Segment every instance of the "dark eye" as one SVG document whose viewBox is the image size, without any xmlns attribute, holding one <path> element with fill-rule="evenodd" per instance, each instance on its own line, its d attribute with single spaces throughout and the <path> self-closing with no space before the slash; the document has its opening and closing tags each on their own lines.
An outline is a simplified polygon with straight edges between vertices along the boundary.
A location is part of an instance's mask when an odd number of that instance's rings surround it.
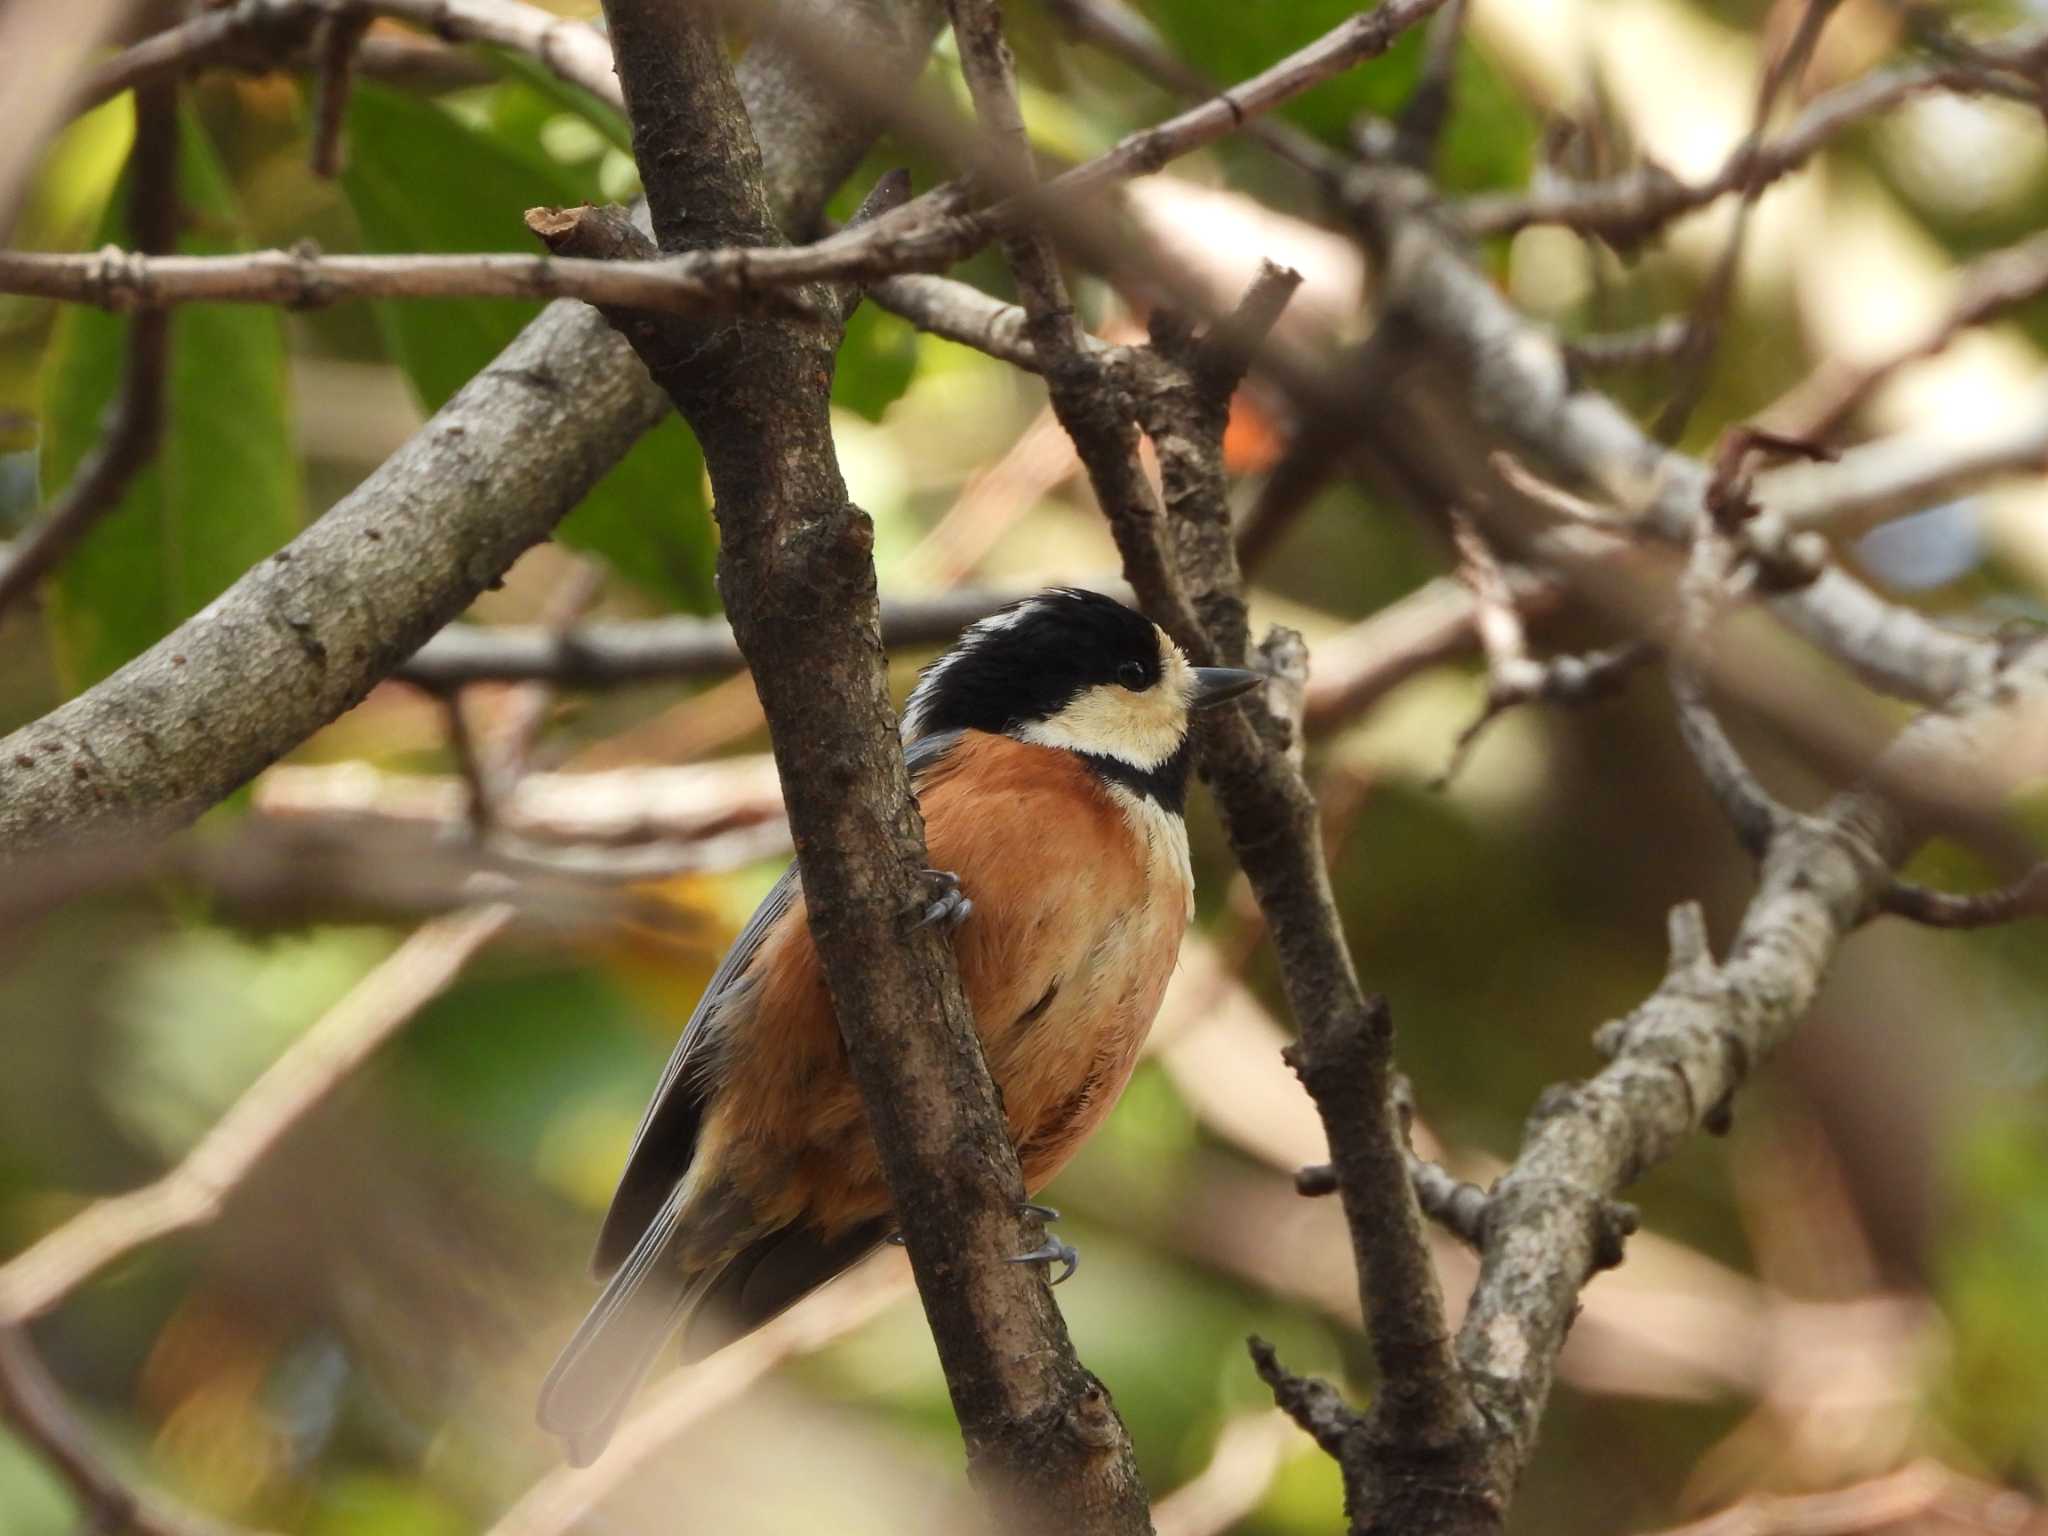
<svg viewBox="0 0 2048 1536">
<path fill-rule="evenodd" d="M 1126 689 L 1134 692 L 1143 691 L 1147 685 L 1147 677 L 1146 670 L 1142 664 L 1136 661 L 1126 661 L 1117 668 L 1116 681 Z"/>
</svg>

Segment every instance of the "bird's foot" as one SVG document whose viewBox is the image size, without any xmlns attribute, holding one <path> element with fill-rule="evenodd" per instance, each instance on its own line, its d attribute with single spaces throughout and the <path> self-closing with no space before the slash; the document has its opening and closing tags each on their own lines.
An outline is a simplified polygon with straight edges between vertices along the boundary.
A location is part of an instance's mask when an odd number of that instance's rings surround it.
<svg viewBox="0 0 2048 1536">
<path fill-rule="evenodd" d="M 973 911 L 973 903 L 962 891 L 959 876 L 949 871 L 927 869 L 921 872 L 933 898 L 924 906 L 921 918 L 913 925 L 915 929 L 938 925 L 944 933 L 958 928 Z"/>
<path fill-rule="evenodd" d="M 1043 1245 L 1029 1252 L 1009 1257 L 1008 1262 L 1017 1264 L 1034 1263 L 1061 1266 L 1059 1274 L 1049 1277 L 1049 1284 L 1056 1286 L 1071 1278 L 1078 1268 L 1079 1254 L 1077 1248 L 1048 1232 Z M 1031 1202 L 1019 1202 L 1019 1213 L 1038 1217 L 1042 1222 L 1051 1223 L 1060 1219 L 1059 1212 L 1054 1208 Z"/>
<path fill-rule="evenodd" d="M 1045 1241 L 1038 1249 L 1008 1258 L 1009 1263 L 1026 1263 L 1059 1264 L 1062 1271 L 1048 1283 L 1057 1285 L 1070 1278 L 1078 1269 L 1079 1253 L 1074 1246 L 1048 1234 Z M 1060 1214 L 1056 1209 L 1032 1202 L 1019 1202 L 1019 1213 L 1035 1216 L 1048 1223 L 1060 1220 Z M 888 1235 L 883 1241 L 900 1247 L 905 1245 L 905 1238 L 900 1231 Z"/>
</svg>

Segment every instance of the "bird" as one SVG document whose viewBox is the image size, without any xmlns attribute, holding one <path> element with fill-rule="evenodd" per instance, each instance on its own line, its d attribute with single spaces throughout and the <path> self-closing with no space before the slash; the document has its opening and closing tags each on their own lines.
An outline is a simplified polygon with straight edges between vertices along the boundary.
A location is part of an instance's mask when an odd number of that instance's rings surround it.
<svg viewBox="0 0 2048 1536">
<path fill-rule="evenodd" d="M 1056 587 L 984 617 L 920 674 L 901 719 L 905 754 L 934 866 L 918 923 L 947 932 L 1029 1194 L 1040 1191 L 1103 1121 L 1126 1085 L 1160 1004 L 1193 912 L 1193 885 L 1184 820 L 1194 714 L 1239 697 L 1263 679 L 1245 669 L 1194 666 L 1159 626 L 1106 594 Z M 681 1033 L 639 1127 L 597 1242 L 591 1268 L 605 1287 L 543 1383 L 537 1417 L 579 1467 L 597 1458 L 670 1335 L 680 1330 L 685 1363 L 715 1352 L 897 1236 L 889 1198 L 807 923 L 804 898 L 792 865 L 742 930 Z M 1017 1262 L 1074 1261 L 1073 1249 L 1051 1240 Z"/>
</svg>

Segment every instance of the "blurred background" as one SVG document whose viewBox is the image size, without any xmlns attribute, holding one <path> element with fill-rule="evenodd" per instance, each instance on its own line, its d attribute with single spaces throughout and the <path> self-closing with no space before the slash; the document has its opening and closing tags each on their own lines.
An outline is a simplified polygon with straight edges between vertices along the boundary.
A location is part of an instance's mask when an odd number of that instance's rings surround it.
<svg viewBox="0 0 2048 1536">
<path fill-rule="evenodd" d="M 645 1531 L 953 1531 L 973 1519 L 943 1381 L 896 1251 L 706 1367 L 650 1386 L 637 1424 L 590 1474 L 566 1478 L 531 1416 L 538 1379 L 593 1292 L 583 1265 L 644 1100 L 711 967 L 788 856 L 757 705 L 745 679 L 699 677 L 589 691 L 481 683 L 451 698 L 393 681 L 217 811 L 166 860 L 0 898 L 0 1254 L 19 1254 L 92 1203 L 157 1179 L 315 1029 L 376 1048 L 264 1149 L 210 1220 L 120 1257 L 34 1325 L 34 1340 L 116 1466 L 220 1518 L 306 1536 Z M 1756 1495 L 1862 1488 L 1839 1528 L 2022 1528 L 2048 1468 L 2048 949 L 2040 923 L 1958 936 L 1881 920 L 1849 943 L 1812 1018 L 1743 1096 L 1725 1140 L 1698 1139 L 1633 1192 L 1645 1219 L 1624 1266 L 1591 1284 L 1513 1528 L 1532 1533 L 1657 1530 Z M 1336 476 L 1273 522 L 1254 572 L 1253 621 L 1297 626 L 1315 651 L 1310 740 L 1339 897 L 1361 971 L 1391 1001 L 1424 1149 L 1481 1184 L 1511 1155 L 1535 1094 L 1598 1065 L 1588 1037 L 1657 984 L 1668 907 L 1698 897 L 1723 943 L 1750 890 L 1750 869 L 1680 744 L 1654 675 L 1588 706 L 1511 712 L 1439 783 L 1486 684 L 1467 647 L 1425 641 L 1457 599 L 1445 540 L 1373 487 Z M 1365 1397 L 1372 1376 L 1339 1212 L 1293 1193 L 1292 1170 L 1323 1152 L 1313 1111 L 1278 1058 L 1289 1027 L 1254 908 L 1200 797 L 1191 811 L 1200 916 L 1146 1060 L 1109 1125 L 1049 1192 L 1085 1262 L 1059 1296 L 1081 1356 L 1113 1389 L 1168 1532 L 1320 1533 L 1341 1518 L 1336 1468 L 1272 1411 L 1244 1352 L 1251 1331 Z M 0 616 L 0 729 L 27 721 L 131 658 L 360 480 L 520 329 L 533 307 L 482 301 L 177 312 L 170 428 L 161 462 L 33 603 Z M 526 250 L 525 207 L 630 198 L 638 186 L 617 115 L 526 61 L 378 23 L 348 113 L 343 174 L 310 176 L 306 76 L 209 71 L 182 93 L 185 249 Z M 1938 331 L 1971 261 L 2036 236 L 2048 214 L 2048 134 L 2028 103 L 1934 94 L 1852 129 L 1759 201 L 1686 448 Z M 1115 581 L 1116 556 L 1038 381 L 864 306 L 837 376 L 839 450 L 855 497 L 874 517 L 883 594 L 907 601 Z M 1454 194 L 1506 191 L 1653 162 L 1704 179 L 1748 133 L 1760 71 L 1804 6 L 1676 0 L 1473 0 L 1436 173 Z M 1905 431 L 1945 444 L 2019 441 L 2002 473 L 1839 543 L 1839 555 L 1888 594 L 1981 630 L 2048 617 L 2048 304 L 2036 297 L 1890 375 L 1830 429 L 1837 445 Z M 671 419 L 474 610 L 479 626 L 715 614 L 715 531 L 697 450 Z M 1234 275 L 1268 255 L 1308 276 L 1295 310 L 1332 335 L 1365 334 L 1371 278 L 1297 172 L 1239 139 L 1134 188 L 1132 211 L 1178 251 Z M 18 531 L 94 440 L 119 367 L 124 320 L 0 297 L 0 536 Z M 1727 199 L 1638 250 L 1535 227 L 1480 247 L 1503 292 L 1566 336 L 1614 333 L 1690 310 L 1714 275 L 1735 215 Z M 1175 98 L 1022 2 L 1008 8 L 1040 147 L 1077 160 L 1175 109 Z M 12 243 L 68 251 L 120 241 L 132 108 L 124 96 L 72 122 L 42 156 Z M 1239 79 L 1322 33 L 1348 6 L 1149 0 L 1158 30 L 1212 78 Z M 1877 0 L 1843 0 L 1782 104 L 1786 113 L 1910 47 L 1916 12 Z M 1329 143 L 1404 102 L 1424 65 L 1421 34 L 1282 114 Z M 80 1514 L 41 1458 L 0 1431 L 0 1533 L 76 1530 Z M 1248 515 L 1292 461 L 1286 416 L 1254 391 L 1240 398 L 1227 448 Z M 1592 378 L 1649 421 L 1683 383 L 1668 352 Z M 1773 786 L 1809 805 L 1829 788 L 1756 730 L 1743 738 Z M 1566 606 L 1531 620 L 1539 649 L 1580 649 L 1613 636 Z M 1090 323 L 1114 336 L 1143 324 L 1114 292 L 1082 282 Z M 931 186 L 945 168 L 884 144 L 837 207 L 897 163 Z M 1940 7 L 1945 24 L 1997 29 L 2027 7 Z M 1439 1256 L 1454 1306 L 1471 1285 L 1467 1255 L 1446 1237 Z M 1913 872 L 1948 883 L 1979 873 L 1939 846 Z M 925 85 L 963 95 L 947 39 Z M 988 255 L 958 274 L 1007 295 Z M 934 648 L 893 656 L 900 691 Z"/>
</svg>

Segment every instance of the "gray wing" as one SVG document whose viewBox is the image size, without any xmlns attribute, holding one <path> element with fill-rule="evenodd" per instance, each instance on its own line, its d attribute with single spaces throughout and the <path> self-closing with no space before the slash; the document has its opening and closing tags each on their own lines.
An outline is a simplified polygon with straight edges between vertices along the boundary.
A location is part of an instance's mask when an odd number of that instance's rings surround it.
<svg viewBox="0 0 2048 1536">
<path fill-rule="evenodd" d="M 705 1022 L 746 989 L 748 969 L 773 925 L 789 911 L 799 890 L 797 865 L 791 864 L 755 911 L 712 976 L 701 999 L 679 1037 L 630 1147 L 626 1165 L 602 1226 L 591 1263 L 599 1278 L 611 1275 L 658 1214 L 691 1163 L 708 1095 L 707 1085 L 699 1080 L 697 1056 L 710 1033 Z M 906 760 L 913 784 L 959 740 L 961 732 L 948 732 L 922 738 L 906 747 Z"/>
</svg>

